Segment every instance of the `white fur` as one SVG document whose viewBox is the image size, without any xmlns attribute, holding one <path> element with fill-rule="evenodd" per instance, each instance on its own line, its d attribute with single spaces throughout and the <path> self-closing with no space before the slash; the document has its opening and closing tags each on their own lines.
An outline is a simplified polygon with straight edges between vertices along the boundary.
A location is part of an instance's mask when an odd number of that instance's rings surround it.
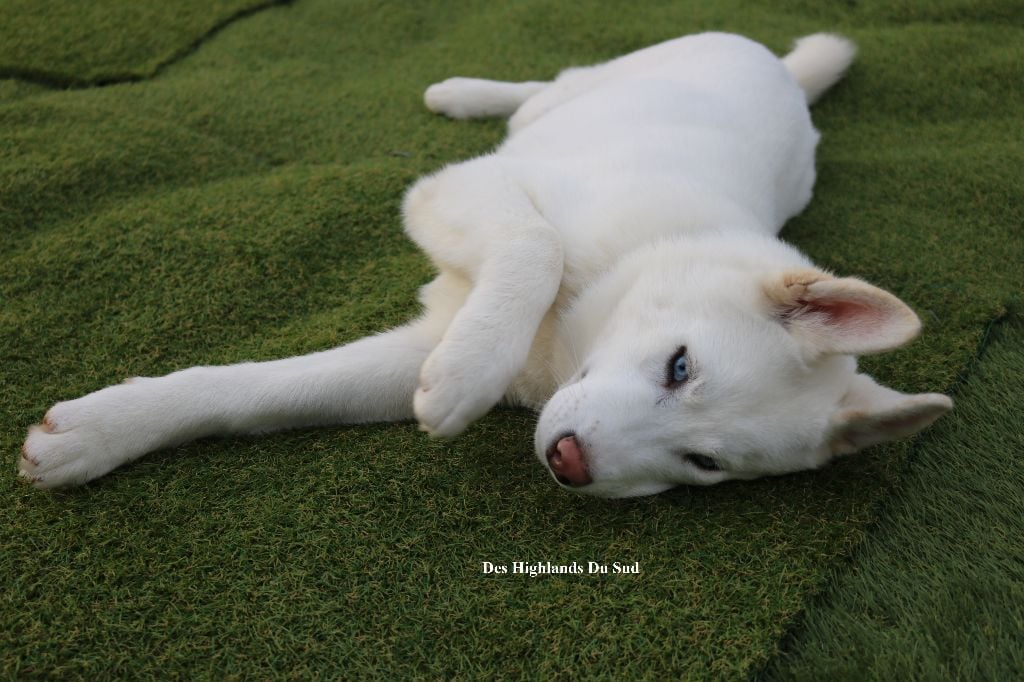
<svg viewBox="0 0 1024 682">
<path fill-rule="evenodd" d="M 814 34 L 796 41 L 793 51 L 783 59 L 783 63 L 794 76 L 805 93 L 807 103 L 812 104 L 841 78 L 856 54 L 856 48 L 854 44 L 843 37 L 829 34 Z"/>
<path fill-rule="evenodd" d="M 841 76 L 855 53 L 851 43 L 835 36 L 809 36 L 781 61 L 757 43 L 730 34 L 704 34 L 666 42 L 597 66 L 566 70 L 553 83 L 510 83 L 454 78 L 427 89 L 426 106 L 451 117 L 510 116 L 508 139 L 493 153 L 446 168 L 417 182 L 407 194 L 403 211 L 408 234 L 434 260 L 440 275 L 422 289 L 423 316 L 406 326 L 322 353 L 270 362 L 187 369 L 161 378 L 132 380 L 53 407 L 25 441 L 20 473 L 41 488 L 82 483 L 155 449 L 207 435 L 256 432 L 319 424 L 417 419 L 425 432 L 453 437 L 500 401 L 542 409 L 534 447 L 543 464 L 552 443 L 568 432 L 577 436 L 593 482 L 578 491 L 607 496 L 650 494 L 680 483 L 704 484 L 817 467 L 839 453 L 915 432 L 950 408 L 949 398 L 935 394 L 904 396 L 857 373 L 853 353 L 882 351 L 910 340 L 920 326 L 915 315 L 898 298 L 858 280 L 831 277 L 774 236 L 811 198 L 817 137 L 806 106 Z M 666 363 L 685 345 L 690 379 L 676 387 L 666 382 Z M 721 470 L 708 472 L 692 463 L 692 453 L 714 458 Z"/>
</svg>

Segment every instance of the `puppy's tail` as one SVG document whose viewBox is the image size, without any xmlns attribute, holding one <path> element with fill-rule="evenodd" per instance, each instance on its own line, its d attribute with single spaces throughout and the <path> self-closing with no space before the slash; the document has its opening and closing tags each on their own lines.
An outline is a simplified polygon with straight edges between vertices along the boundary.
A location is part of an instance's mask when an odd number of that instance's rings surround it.
<svg viewBox="0 0 1024 682">
<path fill-rule="evenodd" d="M 792 51 L 782 59 L 783 63 L 793 75 L 804 91 L 808 105 L 814 103 L 824 92 L 838 81 L 852 62 L 857 52 L 856 45 L 848 39 L 834 34 L 820 33 L 803 37 L 797 40 Z"/>
</svg>

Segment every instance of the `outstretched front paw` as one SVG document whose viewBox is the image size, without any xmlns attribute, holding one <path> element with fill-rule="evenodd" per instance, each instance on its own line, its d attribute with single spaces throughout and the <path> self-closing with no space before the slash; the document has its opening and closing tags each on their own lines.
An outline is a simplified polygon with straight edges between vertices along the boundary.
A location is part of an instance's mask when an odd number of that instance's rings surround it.
<svg viewBox="0 0 1024 682">
<path fill-rule="evenodd" d="M 428 358 L 421 369 L 419 386 L 414 395 L 414 410 L 421 429 L 433 436 L 450 438 L 456 436 L 466 429 L 470 423 L 481 417 L 497 404 L 505 392 L 511 379 L 508 370 L 495 363 L 479 363 L 443 343 Z"/>
<path fill-rule="evenodd" d="M 19 463 L 19 475 L 38 488 L 50 488 L 81 484 L 110 470 L 104 466 L 106 455 L 102 439 L 87 425 L 79 426 L 74 423 L 73 415 L 71 420 L 58 419 L 54 414 L 65 412 L 63 408 L 68 403 L 60 403 L 48 412 L 42 423 L 31 427 L 22 448 Z"/>
<path fill-rule="evenodd" d="M 104 389 L 75 400 L 58 403 L 48 411 L 41 424 L 32 426 L 22 447 L 18 467 L 20 476 L 38 488 L 50 488 L 78 485 L 103 475 L 132 457 L 143 438 L 137 433 L 135 412 L 139 409 L 130 385 L 123 384 Z"/>
</svg>

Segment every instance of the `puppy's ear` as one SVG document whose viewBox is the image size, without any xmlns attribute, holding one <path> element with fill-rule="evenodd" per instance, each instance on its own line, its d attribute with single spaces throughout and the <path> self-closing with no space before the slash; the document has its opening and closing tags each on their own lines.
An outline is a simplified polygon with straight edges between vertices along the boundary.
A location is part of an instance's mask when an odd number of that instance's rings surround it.
<svg viewBox="0 0 1024 682">
<path fill-rule="evenodd" d="M 929 393 L 912 395 L 899 392 L 880 385 L 866 374 L 856 374 L 837 411 L 831 418 L 829 441 L 833 454 L 850 454 L 871 445 L 912 435 L 925 428 L 951 409 L 953 405 L 951 398 L 941 394 Z"/>
<path fill-rule="evenodd" d="M 861 355 L 886 351 L 907 343 L 916 336 L 920 328 L 920 322 L 916 314 L 896 296 L 856 278 L 837 278 L 819 270 L 807 269 L 784 272 L 769 279 L 762 286 L 772 314 L 815 355 L 833 353 Z"/>
</svg>

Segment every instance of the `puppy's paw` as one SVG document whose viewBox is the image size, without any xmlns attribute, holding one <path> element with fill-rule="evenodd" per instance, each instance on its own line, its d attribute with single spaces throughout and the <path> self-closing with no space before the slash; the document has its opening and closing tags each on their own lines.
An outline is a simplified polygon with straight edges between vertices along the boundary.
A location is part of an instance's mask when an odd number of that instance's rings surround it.
<svg viewBox="0 0 1024 682">
<path fill-rule="evenodd" d="M 479 115 L 480 81 L 476 79 L 453 77 L 432 85 L 427 88 L 424 94 L 424 103 L 431 112 L 442 114 L 455 119 L 462 119 L 471 118 Z"/>
<path fill-rule="evenodd" d="M 414 410 L 421 429 L 433 436 L 450 438 L 458 435 L 472 422 L 485 414 L 496 405 L 504 393 L 510 380 L 506 372 L 495 366 L 485 366 L 475 363 L 442 344 L 431 355 L 424 364 L 420 376 L 420 385 L 414 395 Z"/>
<path fill-rule="evenodd" d="M 131 398 L 128 385 L 111 387 L 75 400 L 58 403 L 48 411 L 41 424 L 31 427 L 22 448 L 18 465 L 19 475 L 37 488 L 51 488 L 79 485 L 104 474 L 131 458 L 132 454 Z"/>
</svg>

